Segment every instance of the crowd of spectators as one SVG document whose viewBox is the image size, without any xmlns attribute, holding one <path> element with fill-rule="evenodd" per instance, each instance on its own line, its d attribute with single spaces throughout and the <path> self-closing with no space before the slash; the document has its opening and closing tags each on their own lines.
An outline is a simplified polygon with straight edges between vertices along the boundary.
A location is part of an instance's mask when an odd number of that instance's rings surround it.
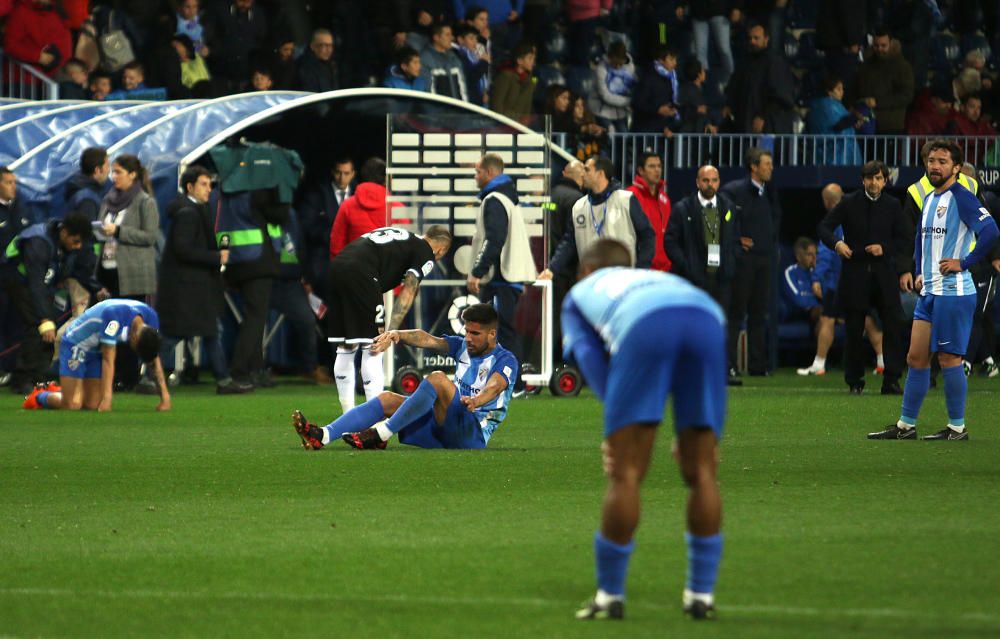
<svg viewBox="0 0 1000 639">
<path fill-rule="evenodd" d="M 568 134 L 568 143 L 583 160 L 612 133 L 631 131 L 672 135 L 679 132 L 824 133 L 849 137 L 869 134 L 994 135 L 999 106 L 995 59 L 998 13 L 996 2 L 969 0 L 710 0 L 695 2 L 640 0 L 497 0 L 476 2 L 433 0 L 309 3 L 302 0 L 1 0 L 5 53 L 60 81 L 63 98 L 93 99 L 209 97 L 251 90 L 284 89 L 319 91 L 366 86 L 383 86 L 433 92 L 488 107 L 515 119 L 529 121 L 537 114 L 553 115 L 554 130 Z M 837 161 L 853 161 L 853 147 L 847 141 L 836 149 Z M 569 107 L 559 98 L 567 89 L 570 93 Z"/>
</svg>

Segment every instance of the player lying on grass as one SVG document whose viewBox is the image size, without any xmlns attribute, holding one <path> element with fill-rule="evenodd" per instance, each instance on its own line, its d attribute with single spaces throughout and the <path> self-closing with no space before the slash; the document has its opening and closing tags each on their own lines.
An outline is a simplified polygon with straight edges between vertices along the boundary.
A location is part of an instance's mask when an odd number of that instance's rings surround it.
<svg viewBox="0 0 1000 639">
<path fill-rule="evenodd" d="M 506 416 L 519 368 L 516 357 L 496 342 L 498 315 L 489 304 L 477 304 L 466 308 L 462 315 L 466 333 L 464 338 L 453 336 L 435 337 L 422 330 L 389 331 L 378 336 L 371 350 L 376 353 L 383 352 L 392 344 L 404 344 L 449 354 L 457 363 L 454 381 L 441 371 L 434 371 L 425 378 L 409 398 L 387 391 L 349 411 L 327 426 L 318 427 L 308 422 L 298 409 L 293 414 L 293 425 L 306 449 L 318 450 L 338 438 L 357 449 L 383 449 L 394 434 L 398 435 L 400 443 L 426 448 L 481 449 L 486 447 L 492 435 Z"/>
<path fill-rule="evenodd" d="M 594 540 L 598 592 L 592 601 L 576 613 L 577 619 L 620 619 L 624 617 L 624 586 L 640 512 L 640 486 L 646 474 L 668 395 L 673 396 L 676 459 L 689 490 L 687 515 L 688 576 L 683 595 L 683 611 L 696 619 L 711 619 L 715 615 L 713 593 L 722 549 L 721 524 L 721 498 L 716 477 L 717 449 L 725 415 L 727 366 L 724 312 L 710 296 L 679 277 L 655 271 L 627 268 L 632 260 L 625 245 L 606 239 L 595 242 L 580 259 L 580 280 L 566 296 L 562 312 L 564 355 L 577 363 L 591 388 L 604 404 L 603 464 L 608 481 L 600 528 Z"/>
<path fill-rule="evenodd" d="M 27 409 L 53 409 L 110 411 L 112 407 L 113 384 L 116 349 L 119 343 L 126 343 L 136 352 L 140 359 L 153 367 L 160 398 L 156 411 L 166 411 L 171 409 L 171 400 L 158 354 L 161 342 L 156 311 L 145 304 L 134 300 L 110 299 L 97 304 L 72 321 L 61 340 L 59 355 L 60 382 L 58 390 L 51 385 L 37 388 L 25 399 L 23 406 Z"/>
</svg>

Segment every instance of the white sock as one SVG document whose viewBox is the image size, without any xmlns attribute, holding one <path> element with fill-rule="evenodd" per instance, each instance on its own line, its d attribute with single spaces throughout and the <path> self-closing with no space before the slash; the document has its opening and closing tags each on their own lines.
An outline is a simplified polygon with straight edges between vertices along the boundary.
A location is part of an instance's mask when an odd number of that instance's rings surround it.
<svg viewBox="0 0 1000 639">
<path fill-rule="evenodd" d="M 990 366 L 994 366 L 994 360 L 992 356 L 986 358 L 983 362 L 983 364 Z"/>
<path fill-rule="evenodd" d="M 389 441 L 394 434 L 387 425 L 386 420 L 382 420 L 373 426 L 379 435 L 382 442 Z"/>
<path fill-rule="evenodd" d="M 321 443 L 325 446 L 329 444 L 331 440 L 330 437 L 329 432 L 326 427 L 322 427 L 321 430 L 323 434 L 321 439 Z"/>
<path fill-rule="evenodd" d="M 884 355 L 882 354 L 877 354 L 877 367 L 880 368 L 884 368 Z"/>
<path fill-rule="evenodd" d="M 965 425 L 956 425 L 952 424 L 949 422 L 947 426 L 950 429 L 958 433 L 962 433 L 965 429 Z"/>
<path fill-rule="evenodd" d="M 825 369 L 825 365 L 826 357 L 819 357 L 818 355 L 814 357 L 814 361 L 812 367 L 818 369 Z"/>
<path fill-rule="evenodd" d="M 364 391 L 366 400 L 370 400 L 378 396 L 384 389 L 385 381 L 383 367 L 383 353 L 372 354 L 369 348 L 363 348 L 362 352 L 361 367 L 361 372 Z"/>
<path fill-rule="evenodd" d="M 615 601 L 624 601 L 624 595 L 613 595 L 606 592 L 601 589 L 598 589 L 595 598 L 595 602 L 598 606 L 605 607 Z"/>
<path fill-rule="evenodd" d="M 685 588 L 682 599 L 684 607 L 689 606 L 696 601 L 700 601 L 709 606 L 714 606 L 714 593 L 698 593 Z"/>
<path fill-rule="evenodd" d="M 334 373 L 340 404 L 343 412 L 345 413 L 355 407 L 355 370 L 354 366 L 355 352 L 353 348 L 348 352 L 345 347 L 338 347 L 337 353 L 334 364 Z"/>
<path fill-rule="evenodd" d="M 909 424 L 901 419 L 897 421 L 897 427 L 901 429 L 908 429 L 915 428 L 915 424 Z"/>
</svg>

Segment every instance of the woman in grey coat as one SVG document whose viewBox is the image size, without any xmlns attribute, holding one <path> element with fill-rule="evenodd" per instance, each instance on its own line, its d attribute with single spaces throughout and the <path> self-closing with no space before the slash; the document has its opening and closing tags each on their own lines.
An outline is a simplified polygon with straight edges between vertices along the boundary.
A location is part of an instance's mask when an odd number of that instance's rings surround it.
<svg viewBox="0 0 1000 639">
<path fill-rule="evenodd" d="M 102 284 L 116 297 L 127 297 L 144 301 L 156 292 L 156 262 L 155 247 L 160 235 L 159 214 L 155 199 L 148 192 L 148 177 L 138 158 L 132 155 L 121 155 L 114 160 L 111 170 L 113 187 L 105 197 L 100 208 L 99 219 L 102 223 L 103 239 L 98 276 Z"/>
<path fill-rule="evenodd" d="M 150 188 L 147 173 L 135 155 L 120 155 L 112 162 L 111 173 L 113 187 L 103 199 L 98 218 L 102 225 L 101 252 L 98 267 L 98 280 L 114 297 L 134 299 L 146 302 L 156 293 L 156 245 L 160 236 L 159 213 L 155 199 L 149 194 Z M 116 376 L 121 385 L 127 388 L 134 386 L 138 379 L 138 361 L 130 349 L 117 349 L 121 356 L 116 363 Z"/>
</svg>

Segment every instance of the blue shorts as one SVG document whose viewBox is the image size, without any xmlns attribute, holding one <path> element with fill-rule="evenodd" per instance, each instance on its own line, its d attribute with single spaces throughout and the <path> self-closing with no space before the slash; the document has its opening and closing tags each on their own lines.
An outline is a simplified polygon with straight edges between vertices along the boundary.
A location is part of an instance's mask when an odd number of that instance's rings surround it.
<svg viewBox="0 0 1000 639">
<path fill-rule="evenodd" d="M 604 410 L 605 420 L 605 438 L 626 425 L 641 423 L 657 424 L 662 420 L 668 394 L 673 396 L 675 433 L 693 427 L 708 427 L 721 439 L 726 406 L 727 361 L 725 328 L 713 314 L 703 309 L 692 307 L 657 310 L 646 316 L 626 335 L 620 340 L 618 350 L 610 359 Z"/>
<path fill-rule="evenodd" d="M 87 351 L 76 345 L 63 340 L 60 345 L 59 362 L 59 375 L 74 378 L 100 378 L 102 371 L 102 356 L 100 351 Z"/>
<path fill-rule="evenodd" d="M 436 420 L 433 409 L 406 426 L 397 433 L 400 443 L 425 448 L 468 449 L 482 449 L 487 447 L 481 426 L 474 415 L 461 402 L 457 389 L 453 399 L 449 405 L 444 423 L 439 425 Z"/>
<path fill-rule="evenodd" d="M 931 322 L 931 335 L 930 352 L 943 352 L 958 355 L 965 355 L 968 346 L 977 302 L 977 295 L 953 296 L 942 296 L 929 294 L 920 296 L 915 307 L 913 319 Z"/>
</svg>

